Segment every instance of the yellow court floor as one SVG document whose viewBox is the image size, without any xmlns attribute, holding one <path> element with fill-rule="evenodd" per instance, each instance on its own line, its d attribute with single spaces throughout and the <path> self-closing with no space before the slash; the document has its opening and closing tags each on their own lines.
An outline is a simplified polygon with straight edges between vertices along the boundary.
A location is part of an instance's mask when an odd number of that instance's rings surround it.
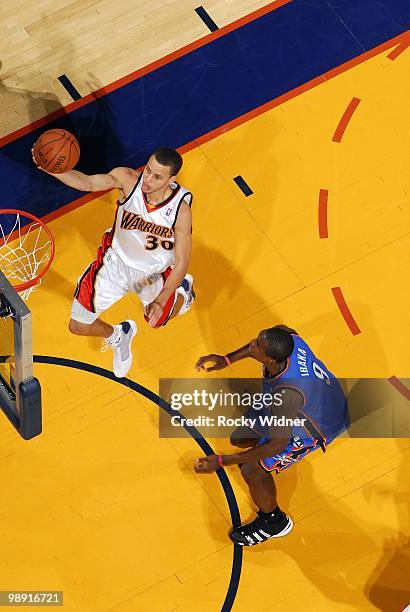
<svg viewBox="0 0 410 612">
<path fill-rule="evenodd" d="M 225 353 L 243 345 L 262 329 L 281 322 L 296 328 L 334 373 L 346 377 L 407 377 L 409 234 L 408 113 L 410 54 L 405 52 L 392 63 L 385 52 L 185 153 L 181 183 L 194 192 L 192 273 L 195 278 L 197 298 L 194 309 L 157 331 L 146 326 L 137 297 L 130 295 L 105 314 L 110 323 L 134 317 L 139 326 L 130 378 L 157 393 L 160 377 L 199 377 L 193 367 L 200 354 Z M 193 470 L 194 459 L 204 454 L 193 439 L 159 439 L 157 406 L 128 387 L 93 374 L 66 367 L 42 364 L 35 367 L 43 389 L 44 433 L 29 443 L 20 440 L 4 418 L 0 420 L 0 460 L 2 532 L 1 589 L 64 590 L 66 611 L 170 612 L 219 611 L 226 594 L 232 566 L 232 546 L 227 536 L 230 526 L 229 507 L 216 475 L 196 475 Z M 316 453 L 277 477 L 279 504 L 295 518 L 295 530 L 287 537 L 245 551 L 235 610 L 247 612 L 281 611 L 298 608 L 309 611 L 401 610 L 409 599 L 409 439 L 343 439 L 335 441 L 324 455 Z M 72 337 L 67 330 L 72 293 L 78 276 L 95 254 L 102 233 L 113 222 L 116 194 L 111 192 L 49 223 L 58 247 L 54 265 L 28 303 L 33 314 L 34 354 L 59 356 L 111 369 L 111 353 L 100 353 L 100 340 Z M 244 521 L 251 517 L 252 507 L 238 468 L 226 468 Z M 339 121 L 353 96 L 361 100 L 340 144 L 331 140 Z M 331 291 L 339 286 L 361 333 L 353 335 L 343 318 Z M 328 190 L 328 239 L 319 238 L 318 206 L 320 189 Z M 260 376 L 256 362 L 242 362 L 231 367 L 229 376 Z M 253 190 L 247 199 L 232 180 L 240 173 Z M 228 451 L 228 440 L 208 440 L 215 450 Z"/>
</svg>

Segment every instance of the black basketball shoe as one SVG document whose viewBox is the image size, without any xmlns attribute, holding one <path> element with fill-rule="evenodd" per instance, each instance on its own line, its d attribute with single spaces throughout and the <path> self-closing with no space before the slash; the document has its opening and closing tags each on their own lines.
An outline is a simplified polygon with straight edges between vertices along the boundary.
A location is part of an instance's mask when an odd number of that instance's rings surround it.
<svg viewBox="0 0 410 612">
<path fill-rule="evenodd" d="M 274 517 L 267 519 L 263 518 L 259 512 L 255 520 L 250 523 L 241 526 L 233 530 L 230 534 L 231 540 L 236 544 L 243 546 L 250 546 L 258 544 L 272 538 L 281 537 L 286 535 L 293 529 L 293 520 L 278 508 L 275 513 Z"/>
</svg>

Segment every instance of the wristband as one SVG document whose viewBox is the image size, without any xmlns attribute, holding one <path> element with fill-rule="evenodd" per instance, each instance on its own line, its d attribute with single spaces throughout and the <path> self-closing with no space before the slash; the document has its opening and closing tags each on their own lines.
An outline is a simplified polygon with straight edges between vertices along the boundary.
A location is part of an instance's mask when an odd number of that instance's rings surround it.
<svg viewBox="0 0 410 612">
<path fill-rule="evenodd" d="M 228 366 L 232 365 L 231 364 L 231 362 L 227 356 L 223 356 L 223 357 L 225 360 Z"/>
<path fill-rule="evenodd" d="M 220 467 L 223 467 L 222 456 L 223 455 L 217 455 L 217 460 Z"/>
</svg>

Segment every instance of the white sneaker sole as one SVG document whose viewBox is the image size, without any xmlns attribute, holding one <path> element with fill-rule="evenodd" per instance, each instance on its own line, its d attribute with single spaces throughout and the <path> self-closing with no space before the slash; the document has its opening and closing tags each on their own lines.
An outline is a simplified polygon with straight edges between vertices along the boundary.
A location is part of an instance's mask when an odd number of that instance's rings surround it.
<svg viewBox="0 0 410 612">
<path fill-rule="evenodd" d="M 131 320 L 124 321 L 130 323 L 130 326 L 132 331 L 130 340 L 129 345 L 129 357 L 127 361 L 121 364 L 121 370 L 116 369 L 113 363 L 113 371 L 114 375 L 118 378 L 124 378 L 128 373 L 132 366 L 133 358 L 133 354 L 131 348 L 133 340 L 138 330 L 137 324 Z"/>
</svg>

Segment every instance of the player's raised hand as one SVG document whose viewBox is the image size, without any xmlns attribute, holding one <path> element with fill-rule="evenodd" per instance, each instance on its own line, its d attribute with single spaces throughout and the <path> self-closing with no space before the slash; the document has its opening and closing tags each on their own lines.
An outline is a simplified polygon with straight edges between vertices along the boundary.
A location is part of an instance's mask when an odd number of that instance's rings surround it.
<svg viewBox="0 0 410 612">
<path fill-rule="evenodd" d="M 34 144 L 31 149 L 31 154 L 33 162 L 37 168 L 38 169 L 48 174 L 52 174 L 48 172 L 45 169 L 38 165 L 38 163 L 35 157 L 34 150 Z"/>
<path fill-rule="evenodd" d="M 196 460 L 194 468 L 196 473 L 210 473 L 216 470 L 220 467 L 217 456 L 213 454 L 206 457 L 202 457 Z"/>
<path fill-rule="evenodd" d="M 195 369 L 198 371 L 203 370 L 207 372 L 218 370 L 225 368 L 228 364 L 225 357 L 219 355 L 213 354 L 200 357 L 195 366 Z M 204 365 L 208 362 L 212 362 L 214 364 L 209 366 Z"/>
<path fill-rule="evenodd" d="M 148 317 L 148 322 L 150 326 L 155 327 L 161 317 L 163 312 L 163 308 L 157 301 L 153 301 L 146 307 L 145 312 L 146 317 Z"/>
<path fill-rule="evenodd" d="M 41 169 L 38 165 L 37 161 L 34 154 L 34 144 L 31 149 L 31 154 L 33 162 L 38 169 Z"/>
</svg>

